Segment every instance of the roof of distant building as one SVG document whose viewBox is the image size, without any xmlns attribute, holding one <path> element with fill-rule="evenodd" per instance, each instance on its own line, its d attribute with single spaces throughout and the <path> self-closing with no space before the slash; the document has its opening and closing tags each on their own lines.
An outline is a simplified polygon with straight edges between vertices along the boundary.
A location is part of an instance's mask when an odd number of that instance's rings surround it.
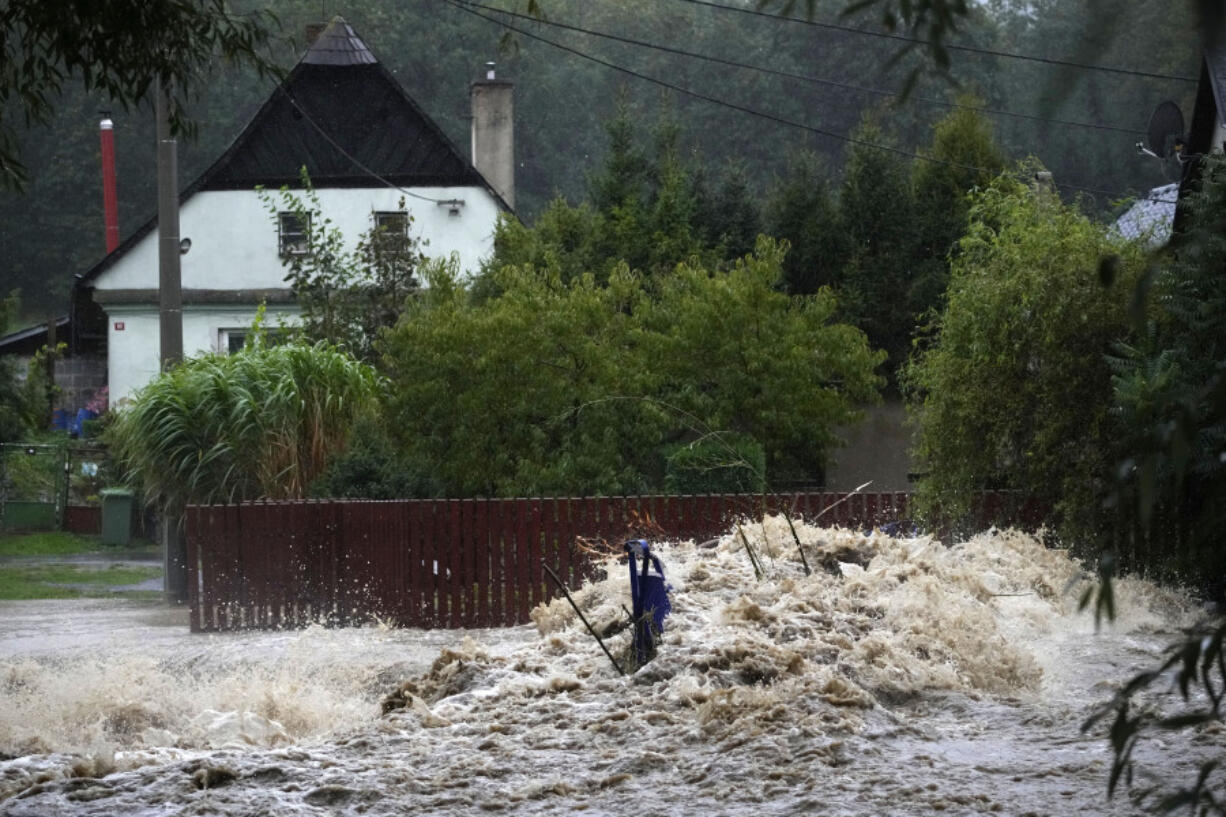
<svg viewBox="0 0 1226 817">
<path fill-rule="evenodd" d="M 1138 199 L 1112 226 L 1111 232 L 1128 239 L 1141 240 L 1148 249 L 1156 249 L 1166 245 L 1171 237 L 1175 214 L 1179 186 L 1177 182 L 1151 189 L 1144 197 Z"/>
<path fill-rule="evenodd" d="M 41 323 L 0 337 L 0 354 L 32 355 L 48 342 L 48 323 Z M 70 322 L 67 315 L 54 318 L 57 330 L 67 328 Z"/>
</svg>

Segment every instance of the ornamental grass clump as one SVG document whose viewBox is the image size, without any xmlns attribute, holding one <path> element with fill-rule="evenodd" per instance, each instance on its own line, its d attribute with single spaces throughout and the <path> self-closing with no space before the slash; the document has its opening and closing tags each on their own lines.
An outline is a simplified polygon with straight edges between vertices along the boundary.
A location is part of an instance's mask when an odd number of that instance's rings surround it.
<svg viewBox="0 0 1226 817">
<path fill-rule="evenodd" d="M 139 391 L 108 432 L 108 439 L 132 482 L 142 485 L 148 499 L 167 501 L 173 505 L 219 503 L 259 498 L 280 499 L 303 498 L 307 485 L 324 471 L 331 457 L 343 451 L 356 419 L 374 411 L 383 383 L 374 370 L 330 344 L 298 341 L 270 347 L 258 339 L 234 355 L 208 355 L 188 360 L 162 375 Z"/>
</svg>

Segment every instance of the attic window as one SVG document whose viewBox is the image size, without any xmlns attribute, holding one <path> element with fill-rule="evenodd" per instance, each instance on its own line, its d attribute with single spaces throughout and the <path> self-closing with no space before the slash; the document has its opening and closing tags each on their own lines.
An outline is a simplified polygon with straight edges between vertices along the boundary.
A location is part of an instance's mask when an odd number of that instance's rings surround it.
<svg viewBox="0 0 1226 817">
<path fill-rule="evenodd" d="M 408 222 L 408 211 L 402 210 L 398 211 L 374 211 L 375 227 L 388 234 L 397 234 L 407 236 Z"/>
<path fill-rule="evenodd" d="M 282 212 L 278 214 L 279 234 L 279 252 L 283 256 L 309 255 L 308 232 L 310 228 L 309 214 L 305 221 L 295 212 Z"/>
<path fill-rule="evenodd" d="M 373 212 L 375 232 L 374 239 L 383 250 L 402 251 L 408 247 L 408 230 L 410 221 L 408 211 L 377 211 Z"/>
</svg>

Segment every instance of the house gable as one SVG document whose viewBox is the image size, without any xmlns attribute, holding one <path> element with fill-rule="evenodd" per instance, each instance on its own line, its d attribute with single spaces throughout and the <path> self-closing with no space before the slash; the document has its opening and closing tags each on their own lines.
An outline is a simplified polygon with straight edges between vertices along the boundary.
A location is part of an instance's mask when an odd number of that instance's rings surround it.
<svg viewBox="0 0 1226 817">
<path fill-rule="evenodd" d="M 258 185 L 273 188 L 299 186 L 300 169 L 305 165 L 316 188 L 398 186 L 490 187 L 486 181 L 341 19 L 336 17 L 234 143 L 202 177 L 199 190 L 250 189 Z"/>
</svg>

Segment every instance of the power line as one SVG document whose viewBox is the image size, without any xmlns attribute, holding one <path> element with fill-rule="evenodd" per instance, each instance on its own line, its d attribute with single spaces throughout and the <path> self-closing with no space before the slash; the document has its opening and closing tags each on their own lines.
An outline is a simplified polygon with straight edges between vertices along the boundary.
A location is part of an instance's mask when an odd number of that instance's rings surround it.
<svg viewBox="0 0 1226 817">
<path fill-rule="evenodd" d="M 871 142 L 854 137 L 825 130 L 704 94 L 639 72 L 594 56 L 486 15 L 461 0 L 443 0 L 457 9 L 486 21 L 579 57 L 633 77 L 688 96 L 770 121 L 847 143 L 896 154 L 908 158 L 980 173 L 990 173 L 986 168 L 927 156 L 900 148 Z M 1056 186 L 1097 195 L 1104 195 L 1119 198 L 1123 194 L 1067 183 L 1055 182 Z"/>
<path fill-rule="evenodd" d="M 455 8 L 517 33 L 614 70 L 685 95 L 771 121 L 849 143 L 859 144 L 913 157 L 918 156 L 900 148 L 875 144 L 811 126 L 714 97 L 638 72 L 549 39 L 488 16 L 469 6 L 461 0 L 443 0 Z"/>
<path fill-rule="evenodd" d="M 1194 77 L 1082 63 L 964 45 L 942 44 L 945 49 L 978 55 L 1016 59 L 1050 65 L 1111 73 L 1127 76 L 1194 83 L 1198 80 Z M 868 36 L 928 46 L 932 45 L 931 41 L 904 35 L 870 30 L 801 18 L 784 17 L 755 9 L 726 5 L 708 0 L 680 0 L 690 4 L 748 15 L 763 17 L 777 21 L 788 22 L 863 36 Z"/>
<path fill-rule="evenodd" d="M 830 86 L 874 95 L 894 97 L 902 96 L 900 92 L 874 88 L 809 76 L 709 55 L 614 34 L 589 29 L 548 19 L 539 19 L 532 16 L 488 6 L 466 0 L 457 0 L 467 6 L 561 29 L 681 56 L 698 59 L 734 68 L 757 71 L 771 75 L 818 85 Z M 910 95 L 911 100 L 949 108 L 1060 125 L 1137 135 L 1141 129 L 1042 117 L 999 109 L 964 105 L 934 98 Z"/>
<path fill-rule="evenodd" d="M 440 205 L 454 203 L 454 199 L 438 199 L 419 194 L 394 183 L 367 166 L 347 151 L 328 134 L 324 128 L 318 124 L 282 85 L 278 84 L 277 89 L 315 130 L 337 151 L 363 172 L 390 188 L 394 189 L 409 197 Z"/>
</svg>

